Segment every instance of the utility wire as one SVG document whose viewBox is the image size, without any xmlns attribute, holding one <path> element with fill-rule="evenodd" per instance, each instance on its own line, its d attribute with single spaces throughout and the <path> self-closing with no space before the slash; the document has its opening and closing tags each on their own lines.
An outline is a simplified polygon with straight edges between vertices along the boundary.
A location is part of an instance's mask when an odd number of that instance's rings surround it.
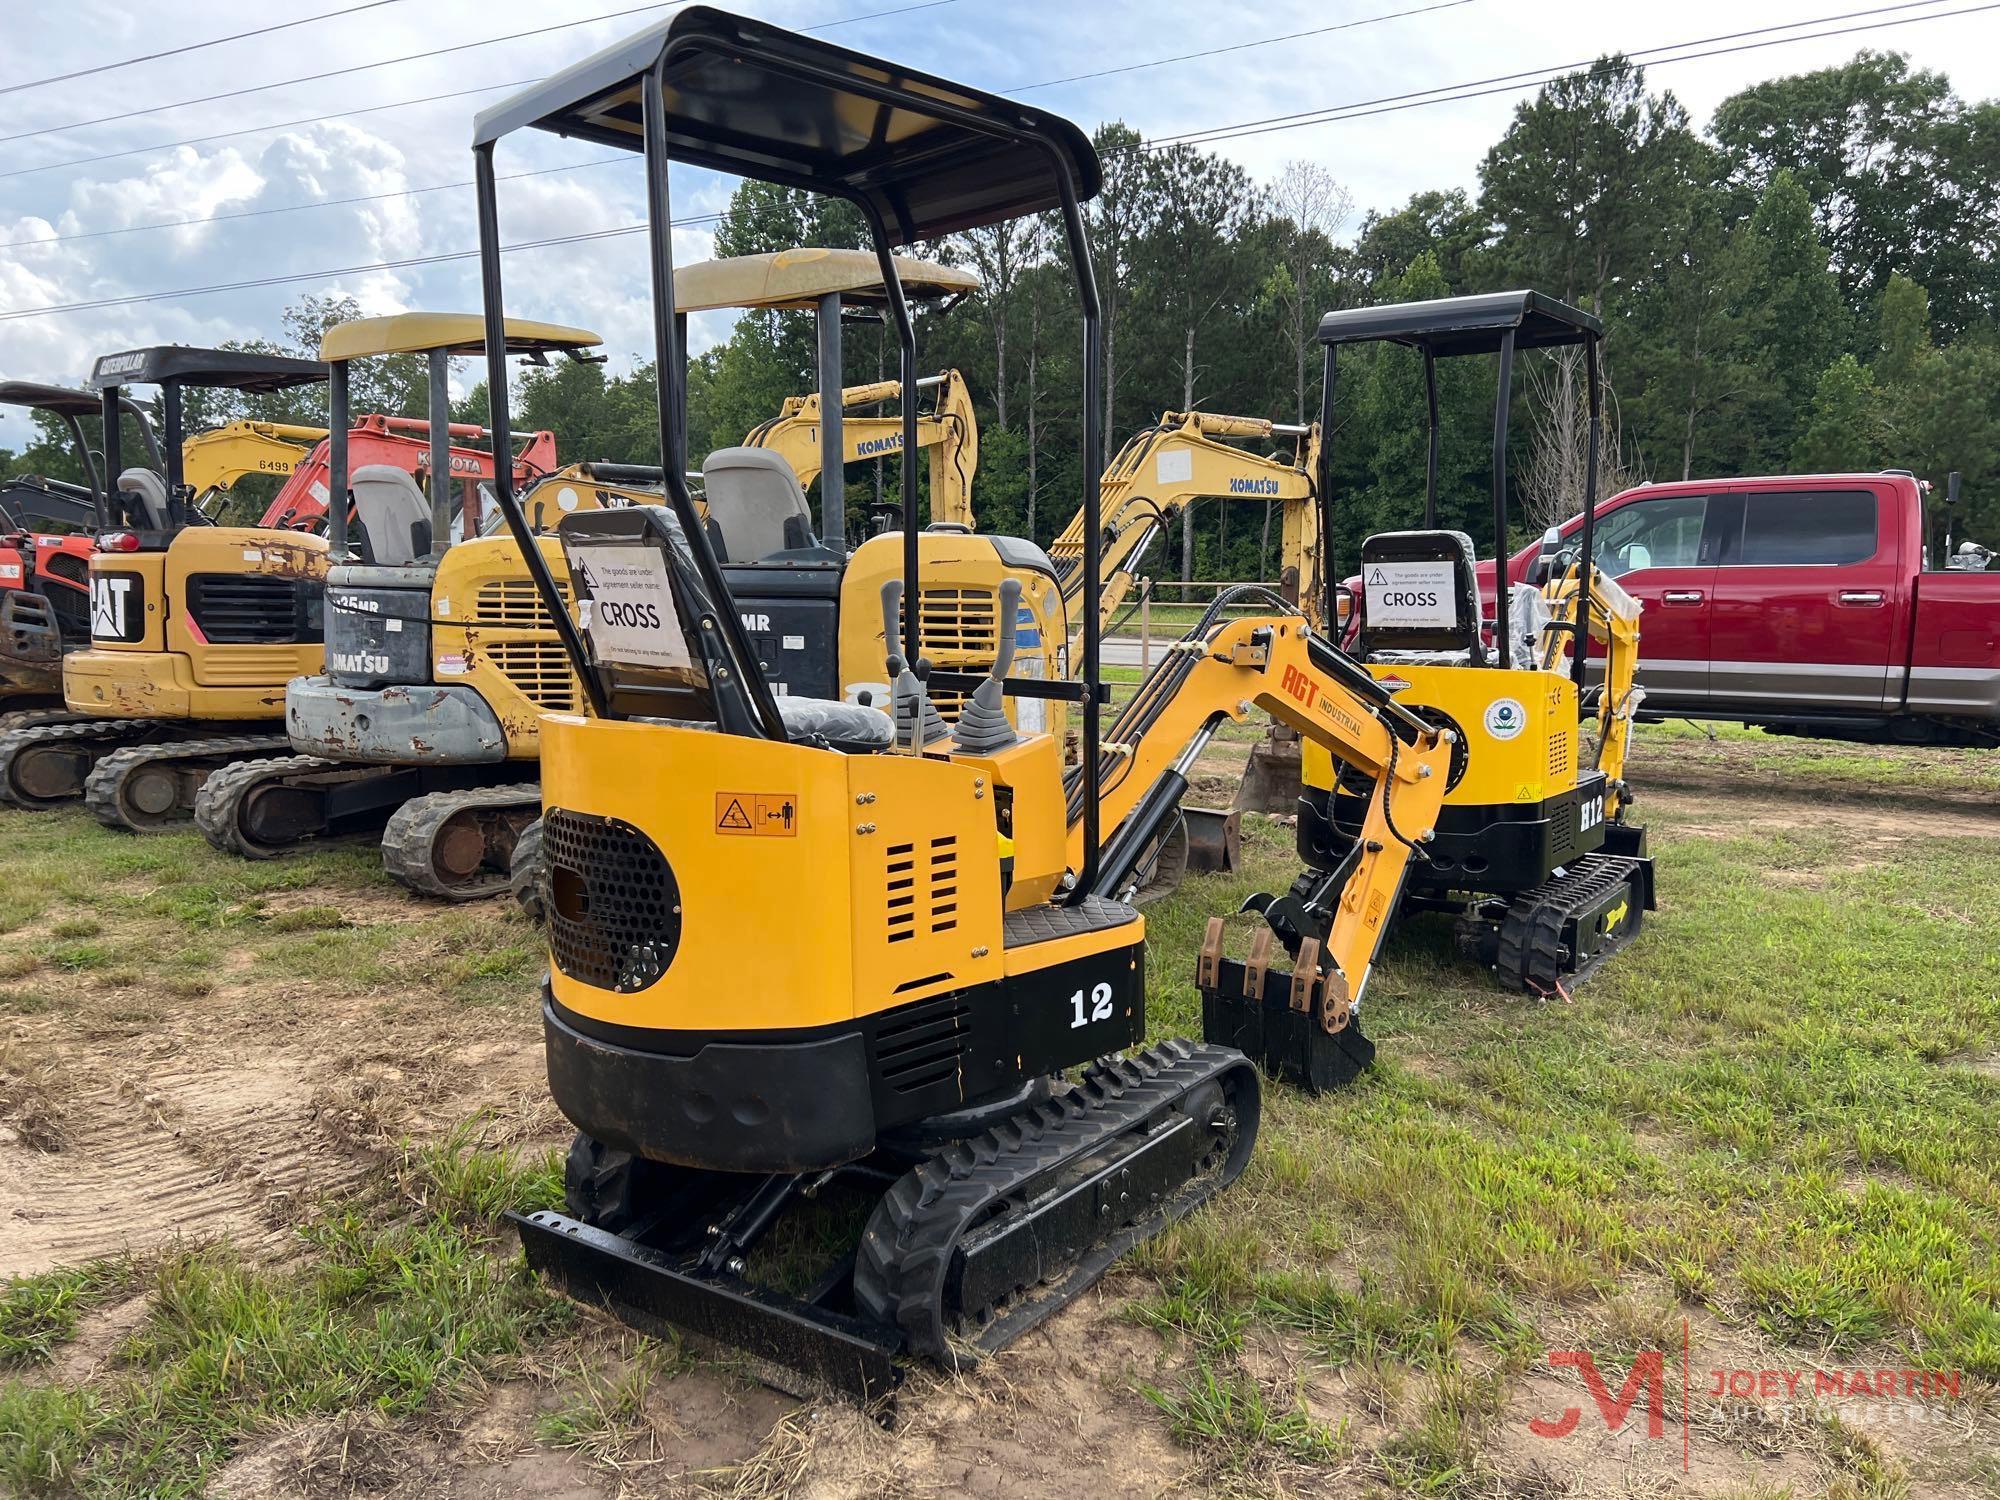
<svg viewBox="0 0 2000 1500">
<path fill-rule="evenodd" d="M 329 80 L 416 61 L 423 61 L 464 51 L 542 35 L 582 26 L 687 4 L 691 0 L 655 0 L 651 3 L 494 37 L 488 37 L 364 64 L 359 64 L 284 80 L 267 82 L 200 97 L 0 136 L 0 144 L 71 131 L 243 97 L 267 91 Z"/>
<path fill-rule="evenodd" d="M 536 77 L 438 93 L 404 100 L 288 120 L 120 150 L 67 159 L 0 172 L 0 181 L 135 156 L 158 154 L 187 147 L 284 130 L 329 120 L 346 119 L 433 103 L 526 87 L 544 80 Z M 923 0 L 917 2 L 800 29 L 812 32 L 956 4 L 960 0 Z M 375 0 L 375 3 L 400 3 L 400 0 Z M 670 4 L 687 0 L 668 0 Z"/>
<path fill-rule="evenodd" d="M 1348 21 L 1341 23 L 1104 69 L 1016 87 L 1001 92 L 1020 94 L 1077 82 L 1092 80 L 1187 61 L 1201 59 L 1339 32 L 1470 4 L 1474 0 L 1438 0 L 1438 3 Z M 1941 3 L 1941 0 L 1922 0 L 1922 3 Z M 0 136 L 0 141 L 13 138 Z"/>
<path fill-rule="evenodd" d="M 141 63 L 182 55 L 240 40 L 262 36 L 317 22 L 402 2 L 402 0 L 364 0 L 364 2 L 336 10 L 290 20 L 210 40 L 132 57 L 115 62 L 0 87 L 0 96 L 104 73 Z"/>
<path fill-rule="evenodd" d="M 195 227 L 207 224 L 342 206 L 351 206 L 474 186 L 470 179 L 413 189 L 276 207 L 242 211 L 205 217 L 74 233 L 0 242 L 0 250 L 61 243 L 174 228 Z M 1305 32 L 1299 32 L 1241 43 L 1204 52 L 1197 52 L 1132 64 L 1098 73 L 1079 75 L 1069 78 L 1051 80 L 1016 87 L 1012 92 L 1023 93 L 1086 79 L 1191 60 L 1195 58 L 1285 42 L 1308 36 L 1412 16 L 1471 3 L 1474 0 L 1442 0 L 1442 3 L 1371 17 Z M 549 175 L 603 165 L 628 158 L 622 157 L 600 158 L 543 169 L 535 172 L 512 174 L 514 178 Z M 889 11 L 827 23 L 819 29 L 826 29 L 884 15 L 900 14 L 902 11 Z M 1915 0 L 1923 4 L 1941 4 L 1945 0 Z M 952 3 L 952 0 L 932 0 L 933 4 Z M 85 158 L 68 164 L 75 165 L 95 158 Z M 923 9 L 929 6 L 917 5 L 905 9 Z M 686 3 L 686 0 L 672 0 L 672 3 Z M 254 129 L 284 128 L 267 126 Z M 21 175 L 0 173 L 0 178 L 10 175 Z M 37 172 L 45 168 L 27 169 Z M 388 108 L 397 106 L 379 106 L 376 108 Z M 61 164 L 51 164 L 49 169 Z M 504 176 L 501 180 L 512 180 Z"/>
<path fill-rule="evenodd" d="M 1461 94 L 1432 90 L 1335 107 L 1334 111 L 1313 111 L 1249 121 L 1152 141 L 1123 150 L 1150 149 L 1199 136 L 1204 142 L 1262 134 L 1361 117 L 1365 113 L 1381 113 L 1445 103 L 1533 86 L 1542 73 L 1505 75 L 1512 83 L 1486 79 L 1454 87 L 1466 90 Z M 0 322 L 303 282 L 381 270 L 401 269 L 477 259 L 477 249 L 232 282 L 0 312 Z M 1955 10 L 1717 47 L 1708 45 L 1773 30 L 1790 30 L 1844 17 L 1826 17 L 1652 48 L 1623 55 L 1635 57 L 1675 51 L 1675 56 L 1657 57 L 1653 66 L 1956 17 L 2000 9 L 2000 0 Z M 640 223 L 502 246 L 502 254 L 596 241 L 643 232 L 647 226 Z M 1868 15 L 1911 8 L 1902 4 L 1847 14 Z M 1549 78 L 1578 68 L 1547 70 Z"/>
<path fill-rule="evenodd" d="M 1883 29 L 1995 9 L 1992 3 L 1946 12 L 1930 9 L 1946 0 L 1905 0 L 1901 2 L 1621 53 L 1627 60 L 1652 59 L 1652 66 Z M 1153 138 L 1132 149 L 1154 149 L 1175 143 L 1234 139 L 1343 118 L 1357 118 L 1430 103 L 1480 97 L 1547 81 L 1571 72 L 1588 71 L 1593 77 L 1602 71 L 1595 59 L 1536 69 L 1347 104 Z M 1926 8 L 1927 14 L 1747 43 L 1669 57 L 1656 55 L 1755 37 L 1829 23 L 1907 11 Z M 1426 97 L 1450 90 L 1450 100 L 1432 100 Z"/>
</svg>

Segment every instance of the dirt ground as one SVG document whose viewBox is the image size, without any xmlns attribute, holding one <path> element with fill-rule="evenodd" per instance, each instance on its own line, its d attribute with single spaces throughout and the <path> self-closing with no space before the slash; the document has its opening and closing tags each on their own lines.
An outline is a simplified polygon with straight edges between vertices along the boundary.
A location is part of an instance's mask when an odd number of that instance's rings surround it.
<svg viewBox="0 0 2000 1500">
<path fill-rule="evenodd" d="M 265 1258 L 293 1256 L 302 1205 L 355 1188 L 397 1158 L 400 1141 L 434 1139 L 474 1117 L 484 1142 L 538 1152 L 564 1143 L 568 1128 L 547 1100 L 532 999 L 475 1008 L 422 993 L 388 995 L 263 974 L 248 949 L 224 949 L 211 993 L 186 1001 L 138 985 L 105 994 L 76 979 L 70 1005 L 0 1018 L 13 1094 L 0 1107 L 0 1277 L 223 1236 Z M 211 1492 L 244 1500 L 351 1493 L 453 1497 L 574 1497 L 693 1491 L 819 1497 L 958 1494 L 1014 1500 L 1057 1494 L 1159 1495 L 1220 1490 L 1319 1495 L 1391 1493 L 1370 1453 L 1427 1393 L 1385 1391 L 1271 1337 L 1245 1354 L 1261 1385 L 1298 1392 L 1315 1418 L 1346 1425 L 1352 1458 L 1221 1473 L 1176 1437 L 1142 1389 L 1180 1371 L 1184 1352 L 1126 1314 L 1134 1279 L 1120 1275 L 1004 1356 L 959 1379 L 916 1374 L 889 1429 L 842 1405 L 801 1405 L 714 1365 L 698 1364 L 653 1385 L 622 1449 L 594 1456 L 537 1441 L 537 1421 L 559 1397 L 555 1371 L 535 1361 L 440 1411 L 395 1424 L 362 1412 L 267 1434 L 240 1449 Z M 1766 1426 L 1723 1403 L 1689 1403 L 1701 1460 L 1684 1471 L 1630 1436 L 1556 1450 L 1527 1436 L 1527 1419 L 1580 1399 L 1572 1374 L 1540 1368 L 1513 1382 L 1494 1460 L 1504 1495 L 1525 1496 L 1834 1493 L 1816 1439 Z M 1680 739 L 1651 752 L 1641 804 L 1672 816 L 1677 836 L 1724 837 L 1809 823 L 1849 834 L 1855 862 L 1905 839 L 1983 832 L 2000 839 L 2000 797 L 1989 787 L 1884 799 L 1831 777 L 1807 793 L 1730 747 Z M 67 1382 L 96 1379 L 148 1307 L 142 1296 L 89 1313 L 49 1373 Z M 1985 1409 L 1954 1430 L 1885 1436 L 1889 1449 L 2000 1448 L 1995 1416 Z M 1689 1339 L 1734 1362 L 1769 1363 L 1768 1351 L 1727 1349 L 1740 1335 L 1696 1324 Z M 1228 790 L 1234 765 L 1227 749 L 1201 762 L 1197 795 Z M 408 921 L 415 903 L 386 894 L 352 920 Z M 593 1316 L 578 1338 L 602 1348 L 621 1348 L 628 1335 Z M 1920 1480 L 1902 1494 L 1945 1496 Z"/>
</svg>

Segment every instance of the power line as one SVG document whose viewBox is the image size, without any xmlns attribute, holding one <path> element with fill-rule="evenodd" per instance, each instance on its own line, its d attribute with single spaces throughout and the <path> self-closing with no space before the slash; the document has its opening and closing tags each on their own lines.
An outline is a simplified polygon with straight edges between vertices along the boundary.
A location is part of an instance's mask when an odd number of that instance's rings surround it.
<svg viewBox="0 0 2000 1500">
<path fill-rule="evenodd" d="M 1555 67 L 1546 67 L 1408 93 L 1149 139 L 1133 149 L 1153 149 L 1181 142 L 1203 144 L 1312 125 L 1512 91 L 1574 72 L 1586 72 L 1592 77 L 1603 71 L 1593 59 Z M 1832 22 L 1933 7 L 1946 0 L 1904 0 L 1900 3 L 1812 18 L 1623 53 L 1627 59 L 1651 58 L 1654 66 L 1943 19 L 1990 10 L 2000 1 L 1948 12 L 1931 10 L 1926 14 L 1761 41 L 1668 57 L 1656 55 L 1727 42 Z M 1429 98 L 1449 90 L 1449 98 Z"/>
<path fill-rule="evenodd" d="M 503 35 L 431 49 L 366 64 L 359 64 L 279 81 L 273 81 L 171 103 L 0 136 L 0 144 L 71 131 L 233 99 L 282 88 L 314 83 L 447 55 L 653 11 L 676 8 L 691 0 L 657 0 L 651 3 Z"/>
<path fill-rule="evenodd" d="M 41 237 L 0 243 L 0 249 L 19 248 L 175 228 L 188 227 L 339 206 L 348 206 L 469 187 L 473 185 L 469 179 L 419 188 L 315 202 L 213 215 L 206 217 Z M 1093 73 L 1017 86 L 1012 92 L 1023 93 L 1082 80 L 1186 61 L 1199 57 L 1243 50 L 1411 16 L 1470 3 L 1474 0 L 1443 0 L 1439 3 L 1320 28 L 1240 43 L 1210 50 L 1141 62 Z M 596 159 L 544 169 L 537 172 L 513 174 L 518 177 L 548 175 L 603 165 L 624 157 Z M 902 14 L 902 9 L 848 18 L 812 29 L 827 29 L 885 15 Z M 907 10 L 932 8 L 926 4 L 903 7 Z M 30 168 L 30 172 L 50 169 L 61 164 L 51 164 L 45 168 Z M 1939 4 L 1944 0 L 1918 0 L 1925 4 Z M 932 0 L 933 4 L 953 3 L 953 0 Z M 84 158 L 67 164 L 75 165 L 95 158 Z M 0 173 L 0 178 L 21 173 Z M 686 0 L 672 0 L 672 3 L 686 3 Z M 314 119 L 333 118 L 338 116 L 321 116 Z M 484 90 L 468 90 L 467 94 Z M 411 102 L 432 102 L 427 99 Z M 254 127 L 260 129 L 285 127 Z M 602 20 L 601 16 L 588 19 Z M 391 105 L 376 108 L 399 107 Z M 431 98 L 453 97 L 445 95 Z"/>
<path fill-rule="evenodd" d="M 1281 131 L 1522 89 L 1585 66 L 1575 64 L 1568 68 L 1537 70 L 1285 116 L 1276 116 L 1162 138 L 1122 150 L 1145 150 L 1199 137 L 1202 143 Z M 1679 55 L 1655 58 L 1654 66 L 1974 14 L 2000 9 L 2000 0 L 1959 9 L 1724 46 L 1710 45 L 1843 19 L 1914 8 L 1907 3 L 1665 45 L 1624 54 L 1628 59 L 1671 51 Z M 0 322 L 317 280 L 381 270 L 403 269 L 476 259 L 477 249 L 232 282 L 0 312 Z M 604 240 L 644 231 L 642 223 L 504 246 L 504 253 Z M 726 214 L 701 217 L 702 221 L 720 221 Z M 677 227 L 699 220 L 676 220 Z"/>
<path fill-rule="evenodd" d="M 402 2 L 402 0 L 364 0 L 364 2 L 340 9 L 277 23 L 223 37 L 141 55 L 49 77 L 30 80 L 0 88 L 0 96 L 112 71 L 137 64 L 181 55 L 240 40 L 262 36 L 297 27 Z"/>
<path fill-rule="evenodd" d="M 135 156 L 158 154 L 192 146 L 285 130 L 330 120 L 351 118 L 505 90 L 524 88 L 543 80 L 537 77 L 433 94 L 410 99 L 260 125 L 36 165 L 0 172 L 0 181 Z M 800 29 L 811 32 L 955 4 L 960 0 L 924 0 L 914 3 Z M 401 3 L 401 0 L 374 0 L 374 4 Z M 671 4 L 687 0 L 669 0 Z"/>
<path fill-rule="evenodd" d="M 1014 87 L 1007 92 L 1019 94 L 1072 83 L 1091 80 L 1187 61 L 1206 58 L 1329 34 L 1470 4 L 1474 0 L 1439 0 L 1432 4 L 1291 33 L 1207 49 Z"/>
</svg>

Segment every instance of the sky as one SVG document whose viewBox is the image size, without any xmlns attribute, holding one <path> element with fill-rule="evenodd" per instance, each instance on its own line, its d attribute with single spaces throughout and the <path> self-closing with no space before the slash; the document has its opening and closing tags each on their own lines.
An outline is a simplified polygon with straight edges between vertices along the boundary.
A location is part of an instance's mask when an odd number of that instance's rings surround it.
<svg viewBox="0 0 2000 1500">
<path fill-rule="evenodd" d="M 476 249 L 469 129 L 476 109 L 666 16 L 673 7 L 620 0 L 384 0 L 344 15 L 362 0 L 191 0 L 148 6 L 124 0 L 9 0 L 9 45 L 0 57 L 0 377 L 77 383 L 99 353 L 155 343 L 280 337 L 282 308 L 305 293 L 352 295 L 368 313 L 479 308 L 476 260 L 381 266 Z M 1703 124 L 1721 100 L 1753 81 L 1837 63 L 1863 47 L 1904 52 L 1972 98 L 2000 96 L 2000 8 L 1978 0 L 1684 0 L 1670 8 L 1634 0 L 1264 0 L 1256 6 L 1180 0 L 741 0 L 734 8 L 1066 114 L 1088 129 L 1115 118 L 1154 138 L 1476 82 L 1795 22 L 1806 32 L 1907 20 L 1889 28 L 1648 66 L 1651 87 L 1671 90 Z M 1462 99 L 1213 142 L 1262 182 L 1295 158 L 1321 162 L 1353 193 L 1358 219 L 1427 188 L 1476 187 L 1479 162 L 1533 82 Z M 525 132 L 500 147 L 501 186 L 502 237 L 511 243 L 639 224 L 644 214 L 638 163 L 612 150 Z M 510 253 L 506 268 L 509 313 L 580 325 L 601 333 L 617 367 L 644 356 L 651 338 L 642 235 Z M 678 258 L 702 258 L 733 181 L 677 167 L 671 185 Z M 293 20 L 284 30 L 58 81 L 62 75 Z M 0 410 L 0 447 L 26 441 L 26 417 Z M 726 317 L 698 321 L 694 350 L 727 335 Z M 21 316 L 36 309 L 160 294 L 153 300 Z M 199 295 L 194 289 L 269 277 L 282 283 Z"/>
</svg>

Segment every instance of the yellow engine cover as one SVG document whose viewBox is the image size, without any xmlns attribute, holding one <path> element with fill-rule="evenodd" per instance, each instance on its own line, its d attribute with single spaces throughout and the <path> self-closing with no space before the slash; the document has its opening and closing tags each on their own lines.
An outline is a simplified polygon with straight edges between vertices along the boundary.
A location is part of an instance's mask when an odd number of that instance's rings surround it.
<svg viewBox="0 0 2000 1500">
<path fill-rule="evenodd" d="M 542 721 L 544 808 L 616 820 L 649 838 L 670 869 L 679 936 L 659 978 L 629 993 L 578 981 L 555 955 L 550 984 L 560 1005 L 597 1021 L 642 1029 L 732 1032 L 805 1028 L 840 1022 L 1004 976 L 1002 909 L 992 797 L 979 771 L 946 761 L 897 755 L 854 755 L 680 727 L 560 715 Z M 551 896 L 559 911 L 568 898 L 559 871 Z"/>
<path fill-rule="evenodd" d="M 497 716 L 505 734 L 509 759 L 537 758 L 541 714 L 582 712 L 587 702 L 512 536 L 491 536 L 454 544 L 438 562 L 431 598 L 433 671 L 435 681 L 472 686 Z M 566 604 L 571 602 L 566 563 L 558 538 L 546 535 L 536 538 Z"/>
<path fill-rule="evenodd" d="M 64 658 L 65 701 L 74 711 L 121 717 L 216 719 L 283 718 L 285 686 L 293 677 L 321 672 L 324 654 L 321 642 L 288 640 L 290 604 L 282 587 L 272 590 L 270 633 L 278 638 L 266 641 L 214 641 L 205 633 L 189 603 L 194 579 L 244 580 L 230 608 L 239 617 L 258 608 L 255 579 L 283 585 L 324 580 L 328 567 L 326 540 L 295 531 L 258 528 L 196 526 L 182 530 L 161 553 L 98 553 L 90 559 L 94 631 L 90 648 Z"/>
<path fill-rule="evenodd" d="M 1540 802 L 1573 791 L 1577 782 L 1578 701 L 1574 683 L 1566 674 L 1550 671 L 1405 664 L 1370 663 L 1370 675 L 1394 688 L 1397 701 L 1409 709 L 1442 711 L 1462 735 L 1468 753 L 1464 775 L 1445 797 L 1446 807 Z M 1307 787 L 1329 789 L 1336 773 L 1329 752 L 1307 740 L 1302 747 L 1302 780 Z"/>
</svg>

